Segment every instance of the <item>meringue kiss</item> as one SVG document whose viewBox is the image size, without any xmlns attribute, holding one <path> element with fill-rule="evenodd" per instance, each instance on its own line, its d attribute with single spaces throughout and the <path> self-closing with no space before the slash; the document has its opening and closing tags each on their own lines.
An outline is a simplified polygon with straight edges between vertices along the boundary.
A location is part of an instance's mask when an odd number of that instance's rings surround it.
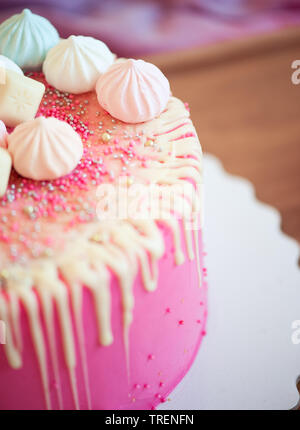
<svg viewBox="0 0 300 430">
<path fill-rule="evenodd" d="M 115 56 L 104 43 L 91 37 L 77 36 L 72 35 L 67 39 L 63 40 L 49 51 L 43 66 L 43 71 L 48 83 L 61 91 L 77 94 L 87 92 L 93 90 L 99 76 L 107 70 L 109 66 L 113 63 Z"/>
<path fill-rule="evenodd" d="M 162 72 L 153 64 L 140 60 L 129 59 L 125 61 L 117 62 L 108 69 L 98 80 L 96 86 L 97 97 L 100 105 L 114 117 L 128 123 L 138 123 L 151 120 L 160 115 L 167 105 L 170 95 L 170 87 L 169 82 Z"/>
<path fill-rule="evenodd" d="M 55 118 L 49 118 L 39 117 L 33 120 L 25 122 L 16 127 L 14 131 L 8 136 L 8 150 L 12 156 L 14 168 L 20 175 L 30 179 L 39 180 L 50 180 L 59 178 L 68 174 L 76 167 L 82 156 L 83 152 L 83 145 L 80 137 L 68 123 L 59 120 Z"/>
<path fill-rule="evenodd" d="M 24 9 L 22 13 L 14 15 L 0 25 L 0 52 L 15 62 L 21 68 L 25 70 L 39 70 L 41 67 L 47 53 L 50 49 L 59 42 L 59 37 L 58 33 L 51 23 L 45 18 L 33 13 L 28 9 Z"/>
<path fill-rule="evenodd" d="M 5 148 L 6 150 L 7 146 L 7 139 L 8 135 L 6 127 L 3 121 L 0 120 L 0 147 Z"/>
</svg>

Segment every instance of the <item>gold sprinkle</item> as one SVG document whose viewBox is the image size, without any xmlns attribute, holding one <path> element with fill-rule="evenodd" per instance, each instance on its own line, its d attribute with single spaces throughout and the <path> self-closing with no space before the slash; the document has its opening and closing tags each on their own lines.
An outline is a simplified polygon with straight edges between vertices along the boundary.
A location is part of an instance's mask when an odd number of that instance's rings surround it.
<svg viewBox="0 0 300 430">
<path fill-rule="evenodd" d="M 107 142 L 111 139 L 111 135 L 110 134 L 105 132 L 106 133 L 103 133 L 101 137 L 103 138 L 101 139 L 105 142 Z"/>
<path fill-rule="evenodd" d="M 43 251 L 43 255 L 46 257 L 52 257 L 53 255 L 53 250 L 50 248 L 45 248 Z"/>
<path fill-rule="evenodd" d="M 9 273 L 7 269 L 3 269 L 0 273 L 0 278 L 5 279 L 3 280 L 7 280 L 9 276 Z"/>
<path fill-rule="evenodd" d="M 91 239 L 93 241 L 98 243 L 102 242 L 102 238 L 100 234 L 96 234 L 92 236 Z"/>
<path fill-rule="evenodd" d="M 25 206 L 23 210 L 25 214 L 30 215 L 34 212 L 34 208 L 31 206 Z"/>
<path fill-rule="evenodd" d="M 127 177 L 127 183 L 128 185 L 132 185 L 134 181 L 133 177 L 131 176 L 129 177 Z"/>
</svg>

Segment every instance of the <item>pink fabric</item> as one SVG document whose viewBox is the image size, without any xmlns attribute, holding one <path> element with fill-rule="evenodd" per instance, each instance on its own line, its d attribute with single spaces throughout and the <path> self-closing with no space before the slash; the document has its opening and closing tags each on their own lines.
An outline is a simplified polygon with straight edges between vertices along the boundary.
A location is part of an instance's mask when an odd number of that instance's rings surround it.
<svg viewBox="0 0 300 430">
<path fill-rule="evenodd" d="M 273 31 L 281 28 L 300 24 L 300 0 L 294 0 L 181 0 L 149 1 L 132 0 L 126 1 L 116 0 L 88 1 L 78 0 L 61 2 L 57 0 L 37 0 L 33 3 L 32 10 L 49 18 L 57 27 L 63 38 L 73 34 L 80 34 L 94 36 L 106 42 L 117 54 L 127 56 L 136 56 L 158 52 L 171 51 L 196 46 L 201 46 L 227 40 L 231 40 L 251 35 Z M 30 1 L 12 0 L 1 2 L 0 21 L 21 10 L 23 6 L 30 7 Z"/>
</svg>

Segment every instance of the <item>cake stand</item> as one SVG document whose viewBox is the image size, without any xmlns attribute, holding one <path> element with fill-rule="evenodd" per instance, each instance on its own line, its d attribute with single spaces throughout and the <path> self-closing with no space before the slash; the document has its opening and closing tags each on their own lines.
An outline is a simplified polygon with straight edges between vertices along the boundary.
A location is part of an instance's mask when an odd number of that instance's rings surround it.
<svg viewBox="0 0 300 430">
<path fill-rule="evenodd" d="M 296 382 L 300 372 L 300 294 L 299 245 L 280 230 L 281 217 L 275 209 L 256 200 L 254 189 L 248 181 L 227 174 L 215 157 L 206 154 L 204 163 L 205 169 L 204 179 L 205 199 L 204 238 L 209 290 L 209 313 L 206 337 L 190 371 L 171 394 L 168 402 L 161 405 L 158 409 L 185 409 L 189 410 L 206 409 L 288 409 L 295 407 L 299 399 Z"/>
</svg>

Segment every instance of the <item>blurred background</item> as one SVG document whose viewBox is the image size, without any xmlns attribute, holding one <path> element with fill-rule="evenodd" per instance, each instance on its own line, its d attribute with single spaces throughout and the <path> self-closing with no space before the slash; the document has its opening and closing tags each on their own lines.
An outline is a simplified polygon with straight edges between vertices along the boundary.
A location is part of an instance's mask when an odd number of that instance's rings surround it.
<svg viewBox="0 0 300 430">
<path fill-rule="evenodd" d="M 206 45 L 226 40 L 231 40 L 250 35 L 272 31 L 300 23 L 300 0 L 294 0 L 27 0 L 0 0 L 1 10 L 1 21 L 25 7 L 50 19 L 56 26 L 63 37 L 73 34 L 90 35 L 104 40 L 117 54 L 127 56 L 145 55 L 151 53 L 163 52 Z"/>
<path fill-rule="evenodd" d="M 121 56 L 144 58 L 157 64 L 168 76 L 174 94 L 190 104 L 192 117 L 197 129 L 203 149 L 219 157 L 228 171 L 250 179 L 254 185 L 259 199 L 276 207 L 281 212 L 284 231 L 300 242 L 300 84 L 292 80 L 292 63 L 300 58 L 300 0 L 110 0 L 0 0 L 0 22 L 26 7 L 48 18 L 58 29 L 63 38 L 73 33 L 93 36 L 106 42 L 112 51 Z"/>
</svg>

